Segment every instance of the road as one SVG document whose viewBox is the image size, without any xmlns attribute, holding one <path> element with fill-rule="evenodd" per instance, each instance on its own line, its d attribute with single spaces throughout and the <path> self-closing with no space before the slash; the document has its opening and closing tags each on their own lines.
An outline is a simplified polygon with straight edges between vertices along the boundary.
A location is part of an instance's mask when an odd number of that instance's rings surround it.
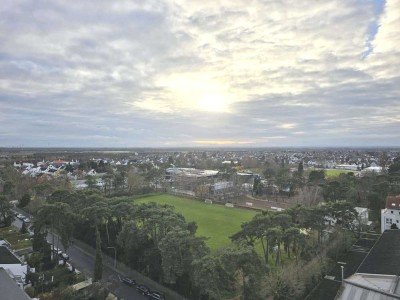
<svg viewBox="0 0 400 300">
<path fill-rule="evenodd" d="M 124 284 L 120 279 L 125 276 L 120 273 L 113 270 L 109 265 L 103 264 L 103 280 L 107 281 L 112 283 L 112 292 L 117 296 L 126 300 L 136 300 L 149 299 L 142 295 L 137 292 L 135 287 L 131 287 Z M 80 271 L 88 277 L 93 277 L 94 263 L 94 258 L 81 249 L 74 245 L 68 248 L 67 253 L 69 255 L 71 263 Z M 48 241 L 52 240 L 52 236 L 48 236 Z M 62 249 L 62 245 L 58 248 Z"/>
<path fill-rule="evenodd" d="M 143 300 L 148 298 L 142 295 L 137 292 L 135 287 L 128 286 L 121 281 L 124 275 L 116 271 L 110 266 L 103 264 L 103 280 L 107 281 L 112 283 L 112 293 L 121 299 L 128 300 Z M 80 271 L 87 277 L 93 277 L 94 263 L 94 258 L 86 252 L 78 247 L 73 245 L 68 248 L 67 253 L 70 258 L 70 262 Z M 20 229 L 22 226 L 22 221 L 17 218 L 16 217 L 12 224 L 12 225 Z M 54 236 L 55 245 L 62 250 L 64 250 L 62 246 L 61 242 L 57 243 L 57 236 Z M 47 237 L 48 242 L 53 243 L 53 237 L 50 233 Z"/>
</svg>

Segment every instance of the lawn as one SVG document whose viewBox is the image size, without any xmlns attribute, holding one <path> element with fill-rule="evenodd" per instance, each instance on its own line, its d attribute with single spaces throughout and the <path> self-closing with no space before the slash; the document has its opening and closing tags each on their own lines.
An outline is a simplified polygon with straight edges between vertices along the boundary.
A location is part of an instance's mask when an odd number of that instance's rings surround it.
<svg viewBox="0 0 400 300">
<path fill-rule="evenodd" d="M 137 204 L 151 202 L 155 202 L 161 204 L 168 204 L 174 206 L 176 211 L 182 214 L 188 223 L 194 221 L 198 224 L 197 236 L 201 236 L 208 237 L 207 244 L 212 250 L 215 250 L 230 243 L 229 237 L 240 230 L 240 226 L 242 222 L 250 221 L 257 212 L 249 210 L 237 208 L 228 208 L 224 206 L 216 204 L 210 204 L 186 198 L 163 194 L 161 195 L 135 199 L 133 203 Z"/>
<path fill-rule="evenodd" d="M 346 174 L 351 172 L 356 173 L 357 171 L 344 170 L 338 169 L 325 169 L 325 173 L 328 178 L 337 177 L 341 174 Z"/>
<path fill-rule="evenodd" d="M 23 249 L 31 246 L 32 245 L 29 234 L 22 234 L 12 227 L 6 227 L 0 229 L 0 239 L 4 239 L 8 241 L 11 245 L 11 248 L 15 250 Z"/>
</svg>

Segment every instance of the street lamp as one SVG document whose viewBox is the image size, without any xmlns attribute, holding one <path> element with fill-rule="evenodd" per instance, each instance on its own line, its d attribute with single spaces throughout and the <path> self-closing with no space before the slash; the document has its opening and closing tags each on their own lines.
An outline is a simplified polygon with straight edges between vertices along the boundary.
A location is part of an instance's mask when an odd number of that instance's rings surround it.
<svg viewBox="0 0 400 300">
<path fill-rule="evenodd" d="M 114 247 L 109 246 L 109 247 L 106 248 L 110 248 L 114 249 L 114 268 L 116 268 L 116 248 Z"/>
<path fill-rule="evenodd" d="M 344 267 L 346 264 L 346 262 L 338 262 L 336 263 L 340 264 L 341 270 L 341 280 L 343 284 L 344 276 Z"/>
</svg>

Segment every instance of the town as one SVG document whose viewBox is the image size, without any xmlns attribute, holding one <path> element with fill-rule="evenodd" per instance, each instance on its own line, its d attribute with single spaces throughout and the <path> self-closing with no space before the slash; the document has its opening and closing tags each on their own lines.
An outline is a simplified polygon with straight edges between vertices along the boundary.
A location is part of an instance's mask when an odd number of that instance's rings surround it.
<svg viewBox="0 0 400 300">
<path fill-rule="evenodd" d="M 369 290 L 371 285 L 359 286 L 365 275 L 357 271 L 362 260 L 381 255 L 375 249 L 398 234 L 388 232 L 399 228 L 400 214 L 399 149 L 393 149 L 220 149 L 20 149 L 2 148 L 0 187 L 1 194 L 0 265 L 3 269 L 4 285 L 13 280 L 13 293 L 22 299 L 37 297 L 41 299 L 86 299 L 90 294 L 93 299 L 143 299 L 139 296 L 155 299 L 227 299 L 237 296 L 249 299 L 263 299 L 268 296 L 316 299 L 323 294 L 334 298 L 343 282 L 342 298 L 353 288 Z M 232 274 L 242 274 L 248 283 L 243 285 L 235 275 L 226 281 L 216 277 L 213 287 L 203 276 L 224 276 L 207 274 L 208 262 L 219 259 L 221 266 Z M 394 276 L 393 272 L 375 274 L 371 267 L 367 273 L 378 282 L 382 274 Z M 304 270 L 303 278 L 294 278 L 290 270 L 299 268 Z M 245 265 L 241 265 L 237 250 L 247 257 Z M 182 252 L 177 257 L 174 250 L 179 244 Z M 386 259 L 395 259 L 389 253 Z"/>
</svg>

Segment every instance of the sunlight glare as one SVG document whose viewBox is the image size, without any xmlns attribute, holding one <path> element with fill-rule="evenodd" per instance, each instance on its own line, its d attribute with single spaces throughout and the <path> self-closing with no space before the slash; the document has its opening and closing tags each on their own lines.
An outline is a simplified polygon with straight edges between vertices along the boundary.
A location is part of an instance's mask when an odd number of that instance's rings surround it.
<svg viewBox="0 0 400 300">
<path fill-rule="evenodd" d="M 203 111 L 214 112 L 222 112 L 226 110 L 226 101 L 224 97 L 222 96 L 213 95 L 209 96 L 206 96 L 201 99 L 198 103 L 198 108 Z"/>
</svg>

